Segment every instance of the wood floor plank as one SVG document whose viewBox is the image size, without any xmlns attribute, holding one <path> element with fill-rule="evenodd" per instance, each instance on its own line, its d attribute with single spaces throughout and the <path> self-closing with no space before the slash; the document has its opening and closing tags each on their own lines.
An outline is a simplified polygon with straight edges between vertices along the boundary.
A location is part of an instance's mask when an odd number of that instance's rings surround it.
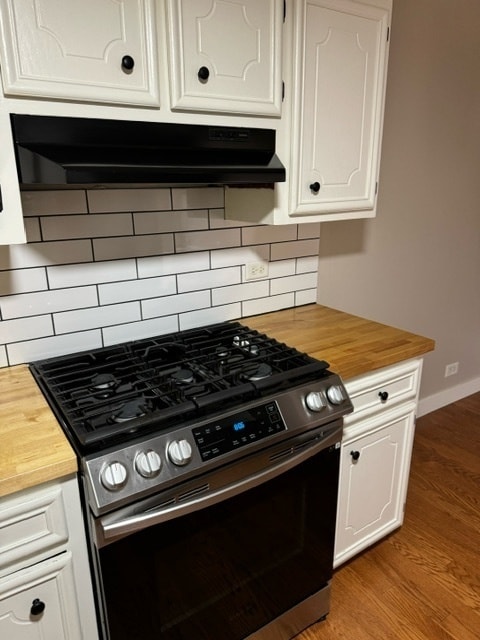
<svg viewBox="0 0 480 640">
<path fill-rule="evenodd" d="M 417 423 L 404 526 L 335 571 L 332 588 L 331 610 L 326 620 L 313 625 L 298 636 L 296 640 L 474 640 L 480 637 L 480 392 L 420 418 Z"/>
</svg>

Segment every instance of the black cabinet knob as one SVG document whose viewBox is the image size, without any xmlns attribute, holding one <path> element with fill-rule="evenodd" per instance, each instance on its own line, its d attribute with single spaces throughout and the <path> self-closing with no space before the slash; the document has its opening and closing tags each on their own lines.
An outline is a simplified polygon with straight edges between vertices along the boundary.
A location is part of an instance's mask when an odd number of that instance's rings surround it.
<svg viewBox="0 0 480 640">
<path fill-rule="evenodd" d="M 360 456 L 360 452 L 358 451 L 353 451 L 353 449 L 350 453 L 351 457 L 352 457 L 353 461 L 357 461 L 358 460 Z"/>
<path fill-rule="evenodd" d="M 378 395 L 380 399 L 382 402 L 386 402 L 388 399 L 389 395 L 387 391 L 380 391 Z"/>
<path fill-rule="evenodd" d="M 207 67 L 203 66 L 198 70 L 198 77 L 200 81 L 207 81 L 209 77 L 210 73 L 209 69 Z"/>
<path fill-rule="evenodd" d="M 46 606 L 44 602 L 37 598 L 33 600 L 30 612 L 32 616 L 37 616 L 44 612 Z"/>
<path fill-rule="evenodd" d="M 318 194 L 320 190 L 321 186 L 319 182 L 315 182 L 309 185 L 309 187 L 314 194 Z"/>
<path fill-rule="evenodd" d="M 131 71 L 134 67 L 135 63 L 134 58 L 128 55 L 126 55 L 122 57 L 121 65 L 124 72 Z"/>
</svg>

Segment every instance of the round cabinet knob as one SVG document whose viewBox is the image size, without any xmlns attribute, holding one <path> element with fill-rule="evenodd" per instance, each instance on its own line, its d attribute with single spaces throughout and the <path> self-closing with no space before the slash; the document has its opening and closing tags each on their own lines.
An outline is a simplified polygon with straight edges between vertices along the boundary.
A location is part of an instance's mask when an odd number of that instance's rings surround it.
<svg viewBox="0 0 480 640">
<path fill-rule="evenodd" d="M 353 451 L 353 449 L 350 453 L 352 460 L 356 462 L 360 457 L 360 452 L 357 450 Z"/>
<path fill-rule="evenodd" d="M 138 473 L 145 478 L 152 478 L 156 476 L 160 473 L 161 465 L 161 459 L 157 452 L 150 450 L 139 452 L 135 459 L 135 466 Z"/>
<path fill-rule="evenodd" d="M 325 402 L 320 392 L 309 392 L 305 398 L 305 402 L 309 410 L 314 412 L 318 412 L 322 410 L 325 406 Z"/>
<path fill-rule="evenodd" d="M 167 450 L 169 459 L 177 466 L 183 466 L 187 464 L 191 460 L 192 456 L 192 450 L 191 446 L 187 440 L 183 439 L 178 441 L 176 440 L 172 441 L 168 446 Z"/>
<path fill-rule="evenodd" d="M 381 401 L 382 402 L 386 402 L 388 399 L 389 395 L 387 391 L 380 391 L 378 395 Z"/>
<path fill-rule="evenodd" d="M 122 70 L 126 72 L 129 71 L 133 70 L 135 63 L 134 58 L 129 55 L 124 55 L 122 59 L 121 64 Z"/>
<path fill-rule="evenodd" d="M 205 66 L 202 66 L 198 71 L 198 77 L 200 81 L 204 81 L 205 82 L 208 80 L 210 73 L 209 69 Z"/>
<path fill-rule="evenodd" d="M 319 182 L 317 181 L 309 185 L 310 190 L 315 194 L 315 195 L 319 193 L 321 186 Z"/>
<path fill-rule="evenodd" d="M 101 481 L 104 487 L 109 490 L 114 491 L 121 489 L 125 485 L 127 478 L 127 471 L 125 467 L 122 463 L 115 461 L 106 466 L 101 473 Z"/>
<path fill-rule="evenodd" d="M 30 612 L 32 616 L 37 616 L 41 614 L 42 614 L 45 609 L 46 606 L 44 602 L 37 598 L 33 600 L 31 607 Z"/>
<path fill-rule="evenodd" d="M 346 398 L 342 388 L 337 385 L 333 385 L 327 389 L 327 397 L 330 402 L 334 405 L 339 405 L 343 403 Z"/>
</svg>

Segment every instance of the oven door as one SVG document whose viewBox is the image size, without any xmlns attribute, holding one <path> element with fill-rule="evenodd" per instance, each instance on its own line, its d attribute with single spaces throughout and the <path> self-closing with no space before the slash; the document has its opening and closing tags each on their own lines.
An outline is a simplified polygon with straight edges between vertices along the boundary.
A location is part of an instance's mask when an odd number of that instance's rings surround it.
<svg viewBox="0 0 480 640">
<path fill-rule="evenodd" d="M 176 507 L 161 501 L 156 508 L 150 499 L 144 513 L 129 516 L 115 514 L 97 522 L 97 571 L 105 618 L 105 636 L 111 640 L 207 640 L 276 639 L 291 638 L 302 629 L 328 613 L 329 584 L 332 574 L 341 426 L 327 438 L 304 439 L 286 449 L 256 455 L 242 461 L 242 466 L 249 470 L 249 475 L 220 488 L 215 487 L 215 479 L 201 478 L 211 489 Z"/>
</svg>

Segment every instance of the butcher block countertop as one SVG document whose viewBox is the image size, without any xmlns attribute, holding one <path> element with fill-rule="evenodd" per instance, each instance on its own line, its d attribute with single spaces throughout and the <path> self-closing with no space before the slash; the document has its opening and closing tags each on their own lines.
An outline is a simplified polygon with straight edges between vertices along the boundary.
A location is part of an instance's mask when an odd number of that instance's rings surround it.
<svg viewBox="0 0 480 640">
<path fill-rule="evenodd" d="M 0 411 L 0 497 L 55 479 L 63 477 L 76 472 L 77 466 L 76 457 L 60 427 L 26 365 L 19 365 L 13 367 L 0 369 L 0 386 L 1 390 Z"/>
<path fill-rule="evenodd" d="M 435 349 L 433 340 L 315 304 L 238 320 L 242 323 L 313 356 L 328 361 L 331 369 L 341 375 L 344 380 L 424 354 Z M 0 498 L 8 494 L 74 473 L 77 469 L 77 461 L 74 453 L 26 365 L 20 365 L 0 370 L 0 387 L 2 391 L 0 406 Z"/>
<path fill-rule="evenodd" d="M 282 342 L 314 357 L 328 362 L 332 371 L 339 374 L 345 380 L 412 358 L 420 356 L 434 349 L 434 340 L 323 306 L 313 304 L 241 319 L 240 321 L 251 328 L 267 334 Z"/>
</svg>

